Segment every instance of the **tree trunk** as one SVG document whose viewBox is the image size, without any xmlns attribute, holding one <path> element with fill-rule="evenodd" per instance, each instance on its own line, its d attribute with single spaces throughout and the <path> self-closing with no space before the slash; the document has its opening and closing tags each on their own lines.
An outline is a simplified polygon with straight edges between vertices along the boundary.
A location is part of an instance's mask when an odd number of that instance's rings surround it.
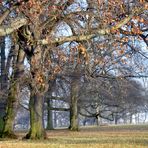
<svg viewBox="0 0 148 148">
<path fill-rule="evenodd" d="M 53 128 L 53 116 L 51 108 L 52 106 L 51 107 L 52 103 L 51 105 L 52 102 L 51 101 L 53 100 L 48 98 L 47 103 L 48 107 L 47 108 L 47 128 L 45 129 L 50 130 L 54 129 Z"/>
<path fill-rule="evenodd" d="M 43 114 L 44 96 L 48 89 L 47 84 L 46 74 L 44 72 L 44 67 L 42 63 L 43 58 L 46 58 L 44 57 L 43 56 L 43 51 L 41 46 L 39 45 L 31 48 L 35 48 L 35 54 L 31 55 L 33 56 L 28 55 L 28 60 L 29 58 L 31 76 L 30 91 L 30 108 L 29 106 L 30 112 L 30 128 L 29 133 L 24 137 L 27 139 L 42 139 L 46 138 L 44 127 L 44 122 L 43 118 L 44 112 Z M 34 36 L 36 40 L 40 39 L 40 32 L 38 27 L 36 25 L 35 28 L 36 32 L 35 32 Z"/>
<path fill-rule="evenodd" d="M 99 126 L 102 124 L 102 123 L 101 119 L 98 115 L 96 118 L 97 122 L 96 121 L 98 127 Z"/>
<path fill-rule="evenodd" d="M 127 116 L 127 114 L 123 115 L 124 124 L 127 124 L 127 119 L 128 121 Z"/>
<path fill-rule="evenodd" d="M 71 97 L 70 112 L 70 125 L 69 129 L 73 131 L 78 131 L 78 86 L 77 81 L 76 81 L 72 83 L 71 90 Z"/>
<path fill-rule="evenodd" d="M 6 67 L 6 63 L 5 65 L 6 61 L 5 48 L 5 43 L 4 45 L 5 39 L 6 38 L 2 38 L 0 41 L 1 42 L 2 42 L 0 46 L 1 51 L 0 55 L 1 59 L 1 66 L 0 64 L 1 68 L 1 77 L 0 78 L 1 82 L 0 80 L 1 83 L 0 88 L 2 92 L 7 91 L 5 90 L 7 87 L 7 82 Z"/>
<path fill-rule="evenodd" d="M 139 125 L 140 118 L 139 120 L 140 116 L 138 112 L 137 117 L 137 122 Z"/>
<path fill-rule="evenodd" d="M 17 108 L 18 104 L 19 85 L 19 80 L 21 77 L 23 73 L 24 69 L 23 63 L 24 59 L 24 53 L 17 45 L 14 50 L 15 56 L 14 54 L 13 61 L 13 66 L 12 68 L 13 70 L 11 78 L 10 85 L 8 92 L 7 104 L 6 111 L 6 115 L 4 120 L 4 124 L 5 124 L 2 131 L 1 137 L 17 138 L 13 131 L 13 125 L 15 118 Z"/>
<path fill-rule="evenodd" d="M 118 115 L 115 115 L 114 121 L 115 119 L 115 125 L 119 124 L 118 123 Z"/>
<path fill-rule="evenodd" d="M 100 108 L 99 110 L 99 106 L 100 105 L 96 104 L 97 106 L 96 110 L 96 114 L 98 114 L 96 118 L 97 120 L 97 126 L 100 126 L 101 124 L 101 118 L 99 116 Z"/>
<path fill-rule="evenodd" d="M 130 116 L 130 124 L 132 124 L 133 115 L 131 113 Z"/>
<path fill-rule="evenodd" d="M 16 109 L 18 104 L 17 100 L 18 96 L 17 98 L 19 87 L 19 86 L 17 82 L 12 82 L 10 86 L 9 94 L 8 95 L 7 106 L 5 119 L 5 123 L 2 133 L 1 137 L 3 138 L 6 137 L 12 138 L 16 138 L 16 137 L 13 131 L 13 126 L 16 113 Z"/>
<path fill-rule="evenodd" d="M 144 113 L 144 118 L 143 123 L 145 123 L 147 119 L 147 112 Z"/>
<path fill-rule="evenodd" d="M 1 72 L 0 73 L 1 73 L 0 78 L 0 133 L 2 132 L 4 125 L 4 117 L 6 113 L 6 96 L 5 96 L 7 89 L 7 77 L 5 67 L 6 60 L 5 62 L 6 58 L 5 53 L 5 39 L 6 38 L 2 37 L 0 39 L 0 60 L 1 58 L 0 68 Z"/>
<path fill-rule="evenodd" d="M 39 92 L 36 92 L 36 94 L 34 90 L 32 87 L 30 98 L 29 109 L 30 107 L 30 130 L 28 134 L 27 134 L 25 138 L 28 139 L 44 139 L 45 137 L 45 131 L 43 125 L 43 119 L 42 121 L 43 117 L 43 94 Z"/>
<path fill-rule="evenodd" d="M 4 123 L 5 109 L 5 105 L 6 107 L 5 102 L 0 101 L 0 133 L 1 133 L 4 127 Z"/>
<path fill-rule="evenodd" d="M 47 128 L 45 129 L 50 130 L 54 129 L 53 128 L 53 111 L 51 110 L 52 108 L 53 99 L 52 98 L 52 94 L 54 87 L 56 83 L 55 82 L 57 81 L 53 80 L 49 82 L 48 94 L 47 103 Z"/>
<path fill-rule="evenodd" d="M 57 126 L 57 118 L 56 111 L 54 111 L 54 128 L 58 127 Z"/>
</svg>

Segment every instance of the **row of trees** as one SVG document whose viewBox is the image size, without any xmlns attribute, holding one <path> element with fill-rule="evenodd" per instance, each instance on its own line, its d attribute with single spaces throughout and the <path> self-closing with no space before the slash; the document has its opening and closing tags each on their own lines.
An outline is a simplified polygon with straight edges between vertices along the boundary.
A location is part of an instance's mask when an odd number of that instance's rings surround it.
<svg viewBox="0 0 148 148">
<path fill-rule="evenodd" d="M 66 1 L 50 0 L 39 1 L 33 0 L 4 0 L 0 2 L 0 12 L 1 62 L 1 108 L 0 120 L 2 131 L 1 137 L 15 137 L 13 130 L 13 125 L 22 90 L 27 88 L 29 92 L 30 129 L 25 138 L 38 139 L 45 137 L 45 131 L 43 122 L 44 102 L 47 102 L 49 110 L 48 115 L 51 120 L 51 115 L 50 110 L 59 110 L 51 106 L 51 99 L 65 99 L 69 104 L 69 108 L 64 110 L 70 110 L 70 130 L 78 130 L 78 113 L 87 116 L 103 117 L 111 120 L 122 112 L 134 112 L 147 108 L 147 103 L 142 86 L 131 78 L 147 77 L 145 69 L 146 65 L 144 62 L 147 58 L 145 50 L 147 47 L 147 41 L 146 10 L 148 6 L 146 1 L 128 1 L 110 0 L 104 1 L 92 0 L 80 1 L 70 0 Z M 130 111 L 131 105 L 135 110 Z"/>
</svg>

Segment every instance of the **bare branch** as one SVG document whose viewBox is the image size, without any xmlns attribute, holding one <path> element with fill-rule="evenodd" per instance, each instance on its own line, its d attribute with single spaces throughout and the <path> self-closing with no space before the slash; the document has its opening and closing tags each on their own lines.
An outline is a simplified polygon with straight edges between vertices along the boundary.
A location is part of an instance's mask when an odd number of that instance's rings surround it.
<svg viewBox="0 0 148 148">
<path fill-rule="evenodd" d="M 2 23 L 12 10 L 13 10 L 18 6 L 16 5 L 12 7 L 11 8 L 6 10 L 0 17 L 0 24 L 2 24 Z"/>
<path fill-rule="evenodd" d="M 109 34 L 113 31 L 117 30 L 123 26 L 130 21 L 130 20 L 135 14 L 140 13 L 141 13 L 142 10 L 140 9 L 138 10 L 133 11 L 133 13 L 132 13 L 121 21 L 116 25 L 110 28 L 102 29 L 100 29 L 93 31 L 94 33 L 87 34 L 83 35 L 75 36 L 70 36 L 55 38 L 54 40 L 50 40 L 50 41 L 46 39 L 40 40 L 39 39 L 38 44 L 42 44 L 44 45 L 58 43 L 60 44 L 65 42 L 76 41 L 85 41 L 93 38 L 99 35 L 105 35 Z"/>
<path fill-rule="evenodd" d="M 69 111 L 71 109 L 67 108 L 47 108 L 48 110 L 61 111 Z"/>
<path fill-rule="evenodd" d="M 11 25 L 6 25 L 0 26 L 0 36 L 5 36 L 10 34 L 21 27 L 27 24 L 27 22 L 28 22 L 26 18 L 18 18 L 16 19 L 9 24 Z"/>
</svg>

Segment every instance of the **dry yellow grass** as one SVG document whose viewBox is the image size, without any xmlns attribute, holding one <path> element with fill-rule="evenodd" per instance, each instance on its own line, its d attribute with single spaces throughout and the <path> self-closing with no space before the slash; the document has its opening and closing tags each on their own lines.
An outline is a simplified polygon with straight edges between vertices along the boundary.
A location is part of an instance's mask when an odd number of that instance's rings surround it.
<svg viewBox="0 0 148 148">
<path fill-rule="evenodd" d="M 19 140 L 6 140 L 1 139 L 0 144 L 0 148 L 148 148 L 148 125 L 142 125 L 138 126 L 117 126 L 97 127 L 91 127 L 83 128 L 78 132 L 71 132 L 67 130 L 57 130 L 49 131 L 47 132 L 48 138 L 47 140 L 40 141 L 33 141 L 29 140 L 25 141 Z M 21 137 L 26 133 L 17 133 L 21 139 Z"/>
<path fill-rule="evenodd" d="M 125 144 L 50 144 L 38 143 L 40 144 L 32 143 L 28 143 L 18 142 L 20 143 L 16 142 L 18 143 L 12 143 L 2 144 L 0 147 L 1 148 L 147 148 L 148 146 L 137 145 Z"/>
</svg>

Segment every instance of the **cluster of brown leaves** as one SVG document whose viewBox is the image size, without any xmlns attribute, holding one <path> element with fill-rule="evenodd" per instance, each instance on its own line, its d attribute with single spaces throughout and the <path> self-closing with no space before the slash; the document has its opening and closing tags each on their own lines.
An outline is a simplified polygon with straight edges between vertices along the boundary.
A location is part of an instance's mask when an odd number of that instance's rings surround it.
<svg viewBox="0 0 148 148">
<path fill-rule="evenodd" d="M 34 78 L 36 86 L 38 89 L 39 90 L 40 90 L 43 89 L 41 90 L 45 89 L 46 81 L 45 83 L 45 78 L 44 74 L 40 71 L 39 71 L 35 74 L 35 78 Z"/>
</svg>

